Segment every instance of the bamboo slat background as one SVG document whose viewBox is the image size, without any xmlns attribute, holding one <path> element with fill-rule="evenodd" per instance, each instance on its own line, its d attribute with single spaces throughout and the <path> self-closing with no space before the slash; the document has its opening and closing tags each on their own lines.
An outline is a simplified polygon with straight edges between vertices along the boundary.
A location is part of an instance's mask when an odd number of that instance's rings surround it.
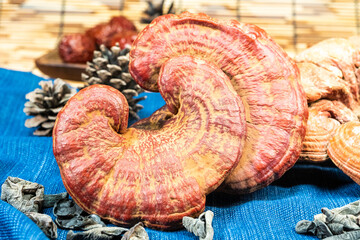
<svg viewBox="0 0 360 240">
<path fill-rule="evenodd" d="M 145 25 L 140 23 L 140 18 L 144 16 L 142 12 L 147 8 L 146 0 L 0 0 L 0 67 L 25 71 L 32 71 L 36 74 L 42 75 L 35 67 L 34 59 L 55 48 L 60 34 L 65 33 L 80 32 L 101 22 L 107 21 L 112 15 L 125 15 L 137 25 L 138 29 L 142 29 Z M 213 17 L 224 19 L 237 19 L 241 21 L 255 24 L 267 31 L 291 56 L 300 51 L 324 39 L 334 37 L 347 37 L 360 34 L 359 14 L 359 5 L 358 0 L 224 0 L 220 1 L 204 0 L 173 0 L 177 11 L 187 10 L 193 12 L 204 12 Z M 165 0 L 165 10 L 170 5 L 171 1 Z"/>
</svg>

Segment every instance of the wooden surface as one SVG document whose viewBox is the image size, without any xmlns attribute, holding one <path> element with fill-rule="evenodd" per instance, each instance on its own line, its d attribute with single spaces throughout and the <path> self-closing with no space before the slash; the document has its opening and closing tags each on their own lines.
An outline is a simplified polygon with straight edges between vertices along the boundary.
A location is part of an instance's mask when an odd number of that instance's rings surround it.
<svg viewBox="0 0 360 240">
<path fill-rule="evenodd" d="M 38 75 L 45 76 L 35 65 L 35 60 L 49 51 L 55 49 L 61 32 L 65 33 L 80 32 L 101 22 L 107 21 L 113 15 L 124 15 L 134 22 L 140 30 L 146 25 L 139 23 L 147 4 L 145 0 L 129 0 L 124 2 L 120 0 L 67 0 L 63 17 L 61 17 L 62 5 L 62 0 L 0 0 L 0 67 L 24 71 L 31 71 Z M 291 56 L 321 40 L 332 37 L 347 37 L 359 34 L 359 20 L 358 16 L 359 8 L 355 1 L 345 0 L 298 0 L 294 1 L 288 0 L 225 0 L 221 1 L 203 0 L 175 0 L 174 2 L 179 12 L 183 10 L 188 10 L 192 12 L 204 12 L 214 17 L 225 19 L 237 19 L 241 21 L 255 24 L 266 30 Z M 165 9 L 169 6 L 171 1 L 165 0 Z"/>
</svg>

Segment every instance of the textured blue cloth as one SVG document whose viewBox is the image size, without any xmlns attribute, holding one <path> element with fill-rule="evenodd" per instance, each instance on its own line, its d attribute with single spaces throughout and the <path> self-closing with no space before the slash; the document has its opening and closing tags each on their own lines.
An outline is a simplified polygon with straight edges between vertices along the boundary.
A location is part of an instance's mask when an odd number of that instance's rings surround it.
<svg viewBox="0 0 360 240">
<path fill-rule="evenodd" d="M 213 211 L 215 215 L 213 223 L 215 234 L 213 239 L 316 239 L 316 237 L 296 234 L 295 229 L 296 222 L 305 219 L 312 220 L 314 215 L 320 212 L 321 207 L 326 207 L 330 209 L 342 206 L 359 199 L 360 193 L 360 187 L 338 169 L 331 165 L 298 164 L 290 170 L 279 180 L 267 187 L 254 193 L 241 196 L 235 196 L 217 193 L 208 196 L 206 208 Z M 23 108 L 26 101 L 25 94 L 39 87 L 37 83 L 43 79 L 28 73 L 0 69 L 0 101 L 1 105 L 0 118 L 0 184 L 2 184 L 8 176 L 12 176 L 39 183 L 45 187 L 45 194 L 53 194 L 65 191 L 52 150 L 52 137 L 37 137 L 32 135 L 33 129 L 28 129 L 23 125 L 27 117 L 23 112 Z M 5 202 L 0 201 L 0 239 L 46 239 L 46 237 L 38 227 L 22 213 Z M 173 232 L 164 232 L 147 229 L 150 239 L 199 239 L 185 230 Z M 140 103 L 146 107 L 139 113 L 142 118 L 148 116 L 156 109 L 164 104 L 160 95 L 156 93 L 145 93 L 149 97 Z M 67 231 L 58 229 L 58 239 L 66 239 Z M 51 209 L 44 209 L 45 213 L 52 215 Z"/>
</svg>

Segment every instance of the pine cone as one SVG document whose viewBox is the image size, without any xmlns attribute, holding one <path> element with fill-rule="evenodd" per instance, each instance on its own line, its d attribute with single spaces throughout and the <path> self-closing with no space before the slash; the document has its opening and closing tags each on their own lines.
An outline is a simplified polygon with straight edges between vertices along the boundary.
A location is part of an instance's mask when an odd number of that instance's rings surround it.
<svg viewBox="0 0 360 240">
<path fill-rule="evenodd" d="M 100 46 L 100 51 L 94 51 L 94 57 L 92 62 L 87 62 L 86 73 L 82 73 L 82 80 L 86 82 L 85 87 L 95 84 L 102 84 L 111 86 L 119 90 L 127 99 L 129 106 L 129 116 L 138 120 L 141 118 L 136 113 L 144 107 L 142 105 L 136 104 L 140 101 L 145 99 L 147 97 L 133 98 L 139 95 L 143 90 L 133 79 L 129 72 L 128 66 L 129 64 L 129 57 L 130 47 L 126 47 L 121 50 L 118 44 L 110 48 L 112 49 L 110 50 L 103 45 Z"/>
<path fill-rule="evenodd" d="M 38 88 L 33 91 L 29 93 L 25 96 L 29 101 L 25 103 L 24 111 L 27 115 L 36 116 L 25 121 L 25 126 L 29 128 L 38 127 L 33 134 L 39 136 L 51 136 L 57 115 L 59 112 L 69 99 L 72 96 L 76 93 L 76 89 L 70 88 L 64 81 L 60 79 L 56 79 L 54 82 L 50 80 L 48 81 L 40 81 L 39 84 L 41 87 L 41 89 Z"/>
<path fill-rule="evenodd" d="M 159 16 L 166 14 L 173 14 L 176 12 L 173 10 L 174 2 L 172 2 L 167 12 L 165 11 L 164 10 L 164 4 L 165 0 L 162 0 L 160 4 L 154 5 L 152 1 L 147 1 L 148 5 L 148 8 L 143 12 L 147 15 L 145 18 L 141 18 L 141 23 L 151 23 L 153 19 L 154 19 Z"/>
</svg>

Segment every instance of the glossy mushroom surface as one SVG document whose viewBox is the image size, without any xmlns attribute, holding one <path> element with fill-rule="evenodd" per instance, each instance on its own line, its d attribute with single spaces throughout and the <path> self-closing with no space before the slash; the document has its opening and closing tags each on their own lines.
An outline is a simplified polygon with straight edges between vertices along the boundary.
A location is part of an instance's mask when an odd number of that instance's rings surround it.
<svg viewBox="0 0 360 240">
<path fill-rule="evenodd" d="M 357 116 L 348 108 L 341 102 L 337 101 L 324 100 L 320 100 L 309 107 L 309 116 L 305 138 L 303 142 L 303 146 L 302 151 L 300 156 L 302 160 L 315 162 L 319 162 L 326 161 L 328 158 L 327 150 L 329 142 L 339 126 L 344 123 L 357 120 Z"/>
<path fill-rule="evenodd" d="M 301 159 L 315 162 L 328 160 L 327 148 L 330 139 L 339 126 L 349 121 L 357 121 L 360 117 L 360 98 L 359 94 L 360 80 L 360 74 L 359 70 L 360 62 L 360 50 L 357 36 L 348 39 L 342 38 L 335 38 L 327 39 L 316 44 L 297 55 L 295 58 L 301 74 L 301 83 L 304 88 L 309 106 L 310 111 L 305 138 L 301 155 Z"/>
<path fill-rule="evenodd" d="M 310 103 L 320 99 L 324 99 L 337 100 L 342 102 L 353 111 L 356 115 L 360 117 L 360 94 L 359 90 L 360 84 L 359 66 L 360 52 L 360 48 L 350 40 L 343 38 L 331 38 L 320 42 L 298 54 L 295 58 L 301 73 L 301 82 L 303 86 L 309 102 Z"/>
<path fill-rule="evenodd" d="M 159 90 L 171 112 L 171 116 L 155 127 L 146 129 L 133 127 L 127 128 L 128 114 L 129 109 L 125 97 L 116 89 L 103 85 L 93 85 L 82 90 L 69 100 L 58 116 L 53 135 L 53 146 L 55 155 L 65 187 L 76 203 L 89 213 L 94 213 L 116 224 L 132 225 L 140 221 L 149 227 L 166 230 L 180 228 L 183 216 L 198 216 L 205 208 L 206 195 L 217 188 L 228 174 L 237 164 L 241 156 L 246 130 L 244 108 L 241 99 L 234 90 L 228 77 L 212 63 L 189 56 L 182 56 L 167 60 L 161 68 L 158 82 Z"/>
<path fill-rule="evenodd" d="M 360 184 L 360 121 L 352 121 L 344 124 L 339 127 L 334 135 L 330 141 L 328 149 L 328 154 L 330 158 L 335 164 L 338 167 L 346 174 L 358 184 Z"/>
<path fill-rule="evenodd" d="M 193 14 L 186 12 L 179 15 L 166 15 L 157 18 L 142 31 L 134 42 L 130 54 L 130 71 L 136 82 L 144 88 L 151 91 L 158 91 L 159 87 L 157 81 L 161 67 L 167 60 L 178 56 L 189 55 L 206 60 L 214 65 L 229 77 L 234 88 L 244 102 L 247 132 L 243 155 L 238 165 L 222 186 L 222 190 L 234 193 L 245 193 L 254 191 L 267 185 L 281 176 L 287 170 L 294 165 L 300 154 L 302 142 L 304 137 L 308 113 L 305 95 L 299 81 L 299 71 L 293 60 L 268 36 L 266 32 L 256 26 L 235 21 L 222 21 L 211 18 L 204 14 Z M 148 119 L 150 125 L 154 125 L 154 118 Z M 158 119 L 163 119 L 159 113 L 155 113 Z M 141 126 L 146 127 L 146 119 Z M 166 112 L 164 108 L 160 111 Z"/>
</svg>

